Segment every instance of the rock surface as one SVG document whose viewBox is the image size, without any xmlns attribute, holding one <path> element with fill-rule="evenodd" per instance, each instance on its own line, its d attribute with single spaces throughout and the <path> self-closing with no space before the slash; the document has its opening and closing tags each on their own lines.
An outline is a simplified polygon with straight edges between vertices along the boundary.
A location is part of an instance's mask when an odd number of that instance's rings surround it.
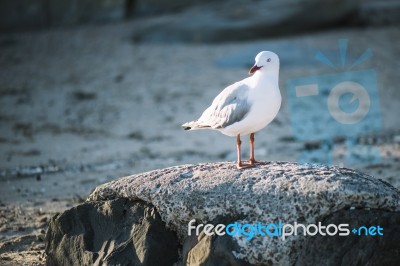
<svg viewBox="0 0 400 266">
<path fill-rule="evenodd" d="M 301 31 L 312 30 L 338 23 L 347 18 L 357 10 L 358 1 L 338 0 L 302 0 L 258 1 L 251 4 L 245 0 L 232 0 L 215 2 L 200 5 L 196 5 L 176 14 L 169 14 L 149 21 L 149 23 L 135 29 L 134 39 L 139 41 L 160 42 L 207 42 L 238 41 L 246 39 L 263 38 L 285 34 L 297 33 Z"/>
<path fill-rule="evenodd" d="M 323 225 L 347 223 L 355 227 L 370 225 L 378 225 L 384 228 L 384 237 L 362 236 L 352 235 L 345 237 L 338 236 L 330 237 L 317 236 L 307 239 L 299 255 L 295 265 L 386 265 L 396 265 L 400 260 L 400 245 L 398 240 L 400 236 L 398 226 L 400 223 L 400 212 L 390 212 L 379 210 L 341 210 L 330 215 L 323 221 Z"/>
<path fill-rule="evenodd" d="M 383 0 L 379 1 L 367 0 L 362 1 L 356 16 L 355 16 L 354 20 L 357 24 L 366 25 L 382 26 L 383 25 L 399 25 L 400 21 L 400 2 L 396 0 Z"/>
<path fill-rule="evenodd" d="M 384 230 L 384 236 L 376 237 L 368 236 L 368 237 L 352 235 L 345 237 L 341 236 L 337 236 L 326 237 L 318 235 L 313 237 L 307 237 L 304 242 L 303 247 L 299 250 L 293 250 L 296 254 L 297 258 L 294 264 L 289 264 L 288 261 L 282 261 L 281 265 L 382 265 L 396 265 L 400 259 L 400 246 L 398 242 L 400 235 L 398 228 L 398 224 L 400 224 L 400 212 L 390 212 L 378 210 L 342 210 L 329 215 L 326 219 L 321 222 L 324 227 L 330 224 L 340 224 L 347 223 L 356 227 L 368 225 L 380 225 Z M 203 233 L 201 233 L 196 244 L 188 252 L 183 249 L 183 260 L 188 265 L 228 265 L 232 266 L 253 265 L 245 261 L 237 259 L 233 254 L 238 251 L 238 247 L 229 236 L 207 236 Z M 276 265 L 272 261 L 268 261 L 263 265 Z"/>
<path fill-rule="evenodd" d="M 40 29 L 58 26 L 68 26 L 81 24 L 89 22 L 103 22 L 118 21 L 124 18 L 126 11 L 125 0 L 87 0 L 83 1 L 75 0 L 46 0 L 40 1 L 18 0 L 6 0 L 0 2 L 0 31 L 7 31 Z"/>
<path fill-rule="evenodd" d="M 400 192 L 390 185 L 365 174 L 348 169 L 316 165 L 273 162 L 275 163 L 264 163 L 252 169 L 236 170 L 234 163 L 215 163 L 178 166 L 122 178 L 100 186 L 89 196 L 88 202 L 127 198 L 148 202 L 154 205 L 168 228 L 176 232 L 182 244 L 186 239 L 188 222 L 193 219 L 198 223 L 218 223 L 222 220 L 226 223 L 237 221 L 241 223 L 253 223 L 259 221 L 268 223 L 280 220 L 286 223 L 300 222 L 304 224 L 317 223 L 335 212 L 352 209 L 370 209 L 391 212 L 400 212 Z M 291 265 L 297 261 L 303 247 L 307 244 L 305 236 L 293 236 L 283 241 L 276 238 L 253 238 L 250 242 L 239 236 L 231 237 L 232 245 L 231 252 L 237 260 L 252 264 L 287 264 Z M 198 260 L 194 251 L 184 255 L 189 260 Z M 209 242 L 201 244 L 209 247 L 213 244 Z"/>
<path fill-rule="evenodd" d="M 61 214 L 56 216 L 51 220 L 46 240 L 47 265 L 101 265 L 105 264 L 112 265 L 169 265 L 178 260 L 178 242 L 176 237 L 172 232 L 168 231 L 154 207 L 142 201 L 137 201 L 126 199 L 117 199 L 108 201 L 84 203 Z"/>
</svg>

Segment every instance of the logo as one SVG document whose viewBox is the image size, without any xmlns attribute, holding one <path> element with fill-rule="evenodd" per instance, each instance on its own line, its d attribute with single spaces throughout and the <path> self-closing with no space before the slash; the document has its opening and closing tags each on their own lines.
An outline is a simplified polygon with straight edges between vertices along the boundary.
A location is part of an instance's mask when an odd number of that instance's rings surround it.
<svg viewBox="0 0 400 266">
<path fill-rule="evenodd" d="M 211 224 L 202 224 L 194 225 L 196 221 L 193 218 L 188 224 L 188 236 L 190 236 L 194 233 L 197 237 L 202 231 L 209 236 L 216 235 L 221 236 L 225 235 L 243 237 L 248 241 L 252 240 L 255 236 L 266 237 L 278 237 L 284 241 L 287 237 L 300 235 L 307 236 L 313 236 L 317 235 L 326 236 L 333 236 L 337 235 L 342 236 L 349 236 L 351 231 L 353 235 L 362 236 L 383 236 L 383 228 L 378 225 L 376 226 L 361 226 L 357 228 L 353 228 L 350 232 L 350 224 L 338 224 L 340 225 L 331 224 L 324 226 L 320 221 L 316 224 L 310 224 L 306 225 L 295 222 L 292 224 L 287 224 L 282 222 L 265 224 L 261 222 L 259 222 L 252 224 L 235 222 L 227 225 L 223 224 L 219 224 L 215 225 Z"/>
<path fill-rule="evenodd" d="M 286 83 L 292 131 L 295 138 L 302 141 L 320 141 L 319 148 L 304 152 L 299 158 L 299 162 L 313 162 L 331 164 L 333 139 L 338 136 L 346 137 L 347 163 L 353 163 L 374 162 L 379 161 L 379 151 L 374 147 L 369 147 L 364 155 L 353 156 L 357 143 L 357 137 L 363 134 L 381 131 L 381 124 L 376 73 L 374 69 L 363 69 L 355 70 L 372 57 L 372 51 L 367 49 L 353 62 L 348 62 L 347 57 L 348 40 L 339 40 L 339 52 L 340 64 L 335 64 L 322 52 L 316 52 L 315 59 L 335 71 L 329 74 L 289 79 Z"/>
</svg>

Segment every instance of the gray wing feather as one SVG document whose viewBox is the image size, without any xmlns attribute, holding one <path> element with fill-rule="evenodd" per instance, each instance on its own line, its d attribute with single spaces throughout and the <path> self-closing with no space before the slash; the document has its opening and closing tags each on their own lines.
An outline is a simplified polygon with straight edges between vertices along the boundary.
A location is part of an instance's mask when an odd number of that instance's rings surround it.
<svg viewBox="0 0 400 266">
<path fill-rule="evenodd" d="M 239 85 L 237 84 L 233 84 L 220 93 L 214 100 L 211 106 L 205 110 L 201 117 L 198 119 L 198 123 L 204 126 L 208 126 L 217 129 L 224 128 L 242 120 L 246 116 L 250 109 L 250 105 L 247 98 L 248 92 L 248 86 L 243 84 Z"/>
</svg>

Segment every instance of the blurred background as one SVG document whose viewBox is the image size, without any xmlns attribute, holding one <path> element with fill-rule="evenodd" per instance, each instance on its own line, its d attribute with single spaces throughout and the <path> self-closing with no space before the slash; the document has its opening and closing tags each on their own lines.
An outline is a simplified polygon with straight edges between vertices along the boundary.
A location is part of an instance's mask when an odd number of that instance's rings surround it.
<svg viewBox="0 0 400 266">
<path fill-rule="evenodd" d="M 182 123 L 196 119 L 222 89 L 234 82 L 246 77 L 257 53 L 262 50 L 275 51 L 281 58 L 280 86 L 283 102 L 279 115 L 268 127 L 256 134 L 256 158 L 260 160 L 315 162 L 331 164 L 355 169 L 371 174 L 400 188 L 400 125 L 398 116 L 400 108 L 400 1 L 396 0 L 252 0 L 191 0 L 160 1 L 156 0 L 40 0 L 0 0 L 0 265 L 44 265 L 44 236 L 50 216 L 83 201 L 96 186 L 116 178 L 158 168 L 191 163 L 236 160 L 235 140 L 214 131 L 185 132 L 179 127 Z M 325 103 L 330 91 L 321 91 L 321 97 L 311 98 L 310 103 L 293 109 L 292 85 L 302 79 L 312 78 L 323 84 L 327 75 L 335 77 L 352 72 L 364 87 L 373 87 L 374 119 L 364 121 L 364 125 L 374 124 L 371 130 L 343 132 L 327 124 L 320 138 L 307 137 L 297 132 L 298 121 L 308 121 L 306 131 L 311 135 L 327 122 L 321 120 L 328 111 Z M 248 156 L 248 137 L 243 139 L 244 159 Z M 346 65 L 342 62 L 343 40 L 346 44 Z M 359 64 L 353 65 L 367 51 L 372 53 Z M 324 54 L 328 61 L 318 60 L 317 53 Z M 372 79 L 364 70 L 372 71 L 376 76 Z"/>
</svg>

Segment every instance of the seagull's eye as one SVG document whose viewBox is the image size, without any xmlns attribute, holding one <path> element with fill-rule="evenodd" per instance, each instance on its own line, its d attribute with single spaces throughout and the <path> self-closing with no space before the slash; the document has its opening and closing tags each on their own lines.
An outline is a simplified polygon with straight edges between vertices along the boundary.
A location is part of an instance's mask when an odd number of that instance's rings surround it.
<svg viewBox="0 0 400 266">
<path fill-rule="evenodd" d="M 269 58 L 268 57 L 267 62 L 270 62 L 271 60 L 271 58 Z"/>
</svg>

